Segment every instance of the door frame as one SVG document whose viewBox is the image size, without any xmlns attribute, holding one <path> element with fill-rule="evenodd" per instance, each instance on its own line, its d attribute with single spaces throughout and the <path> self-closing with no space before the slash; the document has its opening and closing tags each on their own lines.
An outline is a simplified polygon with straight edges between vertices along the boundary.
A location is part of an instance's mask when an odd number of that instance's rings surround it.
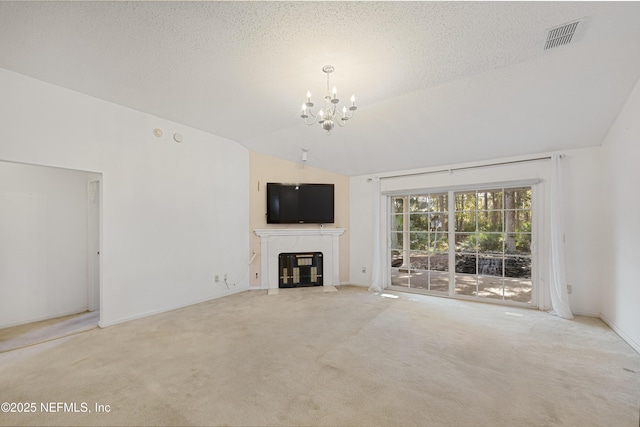
<svg viewBox="0 0 640 427">
<path fill-rule="evenodd" d="M 88 184 L 87 217 L 88 224 L 87 243 L 87 303 L 88 311 L 93 311 L 100 310 L 101 306 L 101 263 L 100 259 L 101 247 L 101 234 L 102 224 L 101 217 L 102 195 L 101 174 L 88 173 Z"/>
</svg>

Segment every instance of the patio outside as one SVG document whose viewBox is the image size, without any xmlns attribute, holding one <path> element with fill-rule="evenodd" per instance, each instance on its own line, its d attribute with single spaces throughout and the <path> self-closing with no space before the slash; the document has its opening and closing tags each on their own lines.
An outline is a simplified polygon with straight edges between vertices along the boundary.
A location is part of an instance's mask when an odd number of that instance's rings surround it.
<svg viewBox="0 0 640 427">
<path fill-rule="evenodd" d="M 490 268 L 479 264 L 480 273 L 494 273 L 492 274 L 475 274 L 475 262 L 472 270 L 469 266 L 469 261 L 459 256 L 456 264 L 454 295 L 459 296 L 463 295 L 481 298 L 486 298 L 524 303 L 532 303 L 531 259 L 523 257 L 509 259 L 512 265 L 501 268 L 508 263 L 501 264 L 495 269 L 495 261 Z M 446 263 L 441 261 L 434 264 L 438 270 L 428 270 L 428 257 L 411 257 L 411 268 L 401 266 L 403 260 L 397 259 L 392 262 L 391 275 L 391 285 L 424 291 L 442 295 L 449 295 L 449 286 L 450 276 Z M 502 277 L 503 269 L 506 277 Z M 481 261 L 489 261 L 485 258 Z"/>
</svg>

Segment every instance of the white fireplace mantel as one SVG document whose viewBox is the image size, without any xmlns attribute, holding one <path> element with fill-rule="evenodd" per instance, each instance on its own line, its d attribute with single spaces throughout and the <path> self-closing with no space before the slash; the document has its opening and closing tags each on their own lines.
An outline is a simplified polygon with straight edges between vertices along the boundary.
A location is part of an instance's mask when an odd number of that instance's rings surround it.
<svg viewBox="0 0 640 427">
<path fill-rule="evenodd" d="M 326 228 L 312 229 L 308 228 L 302 229 L 286 228 L 288 229 L 254 229 L 254 233 L 261 238 L 261 273 L 263 289 L 278 288 L 278 257 L 280 253 L 303 252 L 321 252 L 323 256 L 323 286 L 339 285 L 339 236 L 345 232 L 345 228 Z"/>
</svg>

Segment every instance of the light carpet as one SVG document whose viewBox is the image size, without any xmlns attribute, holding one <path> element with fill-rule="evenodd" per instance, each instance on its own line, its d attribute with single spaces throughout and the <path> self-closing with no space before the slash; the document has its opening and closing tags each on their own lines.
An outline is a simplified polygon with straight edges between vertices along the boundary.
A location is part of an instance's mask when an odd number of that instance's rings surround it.
<svg viewBox="0 0 640 427">
<path fill-rule="evenodd" d="M 0 402 L 46 402 L 85 403 L 91 412 L 45 412 L 0 414 L 1 425 L 237 425 L 248 426 L 319 425 L 342 426 L 638 426 L 640 409 L 640 356 L 598 319 L 578 317 L 571 322 L 539 311 L 447 299 L 386 292 L 399 298 L 387 298 L 358 287 L 341 286 L 338 292 L 307 293 L 291 292 L 268 298 L 265 291 L 251 291 L 81 334 L 0 355 Z M 109 412 L 95 412 L 96 404 L 109 408 Z"/>
</svg>

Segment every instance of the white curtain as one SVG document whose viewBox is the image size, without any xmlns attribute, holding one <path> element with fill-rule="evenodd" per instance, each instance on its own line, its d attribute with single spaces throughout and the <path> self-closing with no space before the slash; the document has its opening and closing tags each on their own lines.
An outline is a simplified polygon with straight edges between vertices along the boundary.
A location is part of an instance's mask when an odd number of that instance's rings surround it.
<svg viewBox="0 0 640 427">
<path fill-rule="evenodd" d="M 564 250 L 564 236 L 563 213 L 562 205 L 564 201 L 563 194 L 564 187 L 563 180 L 562 155 L 553 154 L 551 159 L 552 165 L 552 169 L 550 201 L 551 236 L 550 283 L 550 290 L 552 306 L 553 309 L 551 313 L 566 319 L 572 319 L 573 317 L 570 308 L 568 296 L 565 267 Z"/>
<path fill-rule="evenodd" d="M 373 244 L 373 252 L 372 281 L 371 285 L 368 290 L 372 291 L 381 292 L 383 288 L 382 281 L 382 261 L 383 257 L 382 255 L 383 247 L 381 239 L 381 190 L 380 179 L 376 177 L 372 179 L 372 192 L 373 228 L 372 232 Z"/>
</svg>

